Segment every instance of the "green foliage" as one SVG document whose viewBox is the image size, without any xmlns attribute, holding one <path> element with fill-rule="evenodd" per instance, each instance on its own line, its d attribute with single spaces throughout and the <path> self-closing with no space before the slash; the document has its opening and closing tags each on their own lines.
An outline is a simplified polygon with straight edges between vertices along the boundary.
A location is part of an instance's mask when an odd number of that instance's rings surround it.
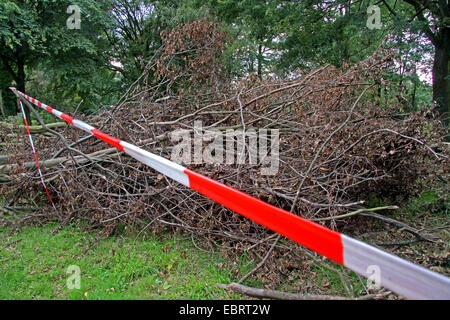
<svg viewBox="0 0 450 320">
<path fill-rule="evenodd" d="M 433 216 L 448 219 L 449 215 L 450 203 L 448 197 L 442 195 L 436 187 L 436 190 L 425 190 L 421 192 L 419 196 L 414 198 L 410 199 L 402 209 L 402 213 L 406 214 L 411 220 L 420 213 L 429 211 Z"/>
<path fill-rule="evenodd" d="M 0 5 L 0 55 L 2 62 L 0 76 L 1 85 L 3 90 L 14 81 L 19 90 L 25 90 L 26 83 L 30 84 L 26 90 L 29 95 L 36 94 L 42 101 L 49 97 L 51 102 L 58 103 L 58 109 L 67 109 L 63 102 L 67 99 L 72 103 L 77 98 L 85 100 L 84 108 L 93 108 L 99 104 L 100 98 L 111 90 L 112 85 L 107 83 L 114 77 L 114 72 L 106 73 L 105 66 L 108 62 L 109 57 L 103 54 L 109 45 L 103 34 L 103 30 L 112 24 L 108 13 L 109 7 L 106 2 L 95 2 L 84 0 L 74 1 L 3 1 Z M 80 29 L 71 30 L 67 28 L 66 21 L 70 15 L 65 12 L 69 5 L 76 5 L 80 7 L 82 20 Z M 34 91 L 35 87 L 42 90 Z"/>
<path fill-rule="evenodd" d="M 290 0 L 207 0 L 161 1 L 135 0 L 91 1 L 87 0 L 61 1 L 4 0 L 0 4 L 0 83 L 8 115 L 17 112 L 7 87 L 12 84 L 24 88 L 27 83 L 27 92 L 63 110 L 72 111 L 81 102 L 78 112 L 94 112 L 99 108 L 116 102 L 120 93 L 138 78 L 146 61 L 158 54 L 162 43 L 161 32 L 187 22 L 207 17 L 209 21 L 220 22 L 222 30 L 229 35 L 222 59 L 225 70 L 231 77 L 240 78 L 254 73 L 261 77 L 268 75 L 290 76 L 296 68 L 313 68 L 326 63 L 341 67 L 360 61 L 370 55 L 381 45 L 393 47 L 398 53 L 398 71 L 395 75 L 399 88 L 407 88 L 405 111 L 415 110 L 422 105 L 432 103 L 432 89 L 419 75 L 430 74 L 440 30 L 448 25 L 448 18 L 439 17 L 438 4 L 428 6 L 420 1 L 414 6 L 412 2 L 389 0 L 383 2 L 338 0 L 330 1 L 308 0 L 304 1 Z M 81 29 L 69 30 L 66 25 L 68 4 L 81 7 Z M 369 15 L 366 8 L 374 4 L 380 7 L 382 29 L 369 29 L 366 24 Z M 387 93 L 385 101 L 395 97 Z M 428 18 L 420 19 L 424 13 Z M 416 7 L 423 9 L 419 14 Z"/>
<path fill-rule="evenodd" d="M 225 67 L 230 74 L 234 76 L 241 77 L 254 72 L 260 77 L 273 71 L 273 66 L 278 58 L 279 54 L 276 50 L 276 42 L 279 35 L 277 28 L 278 24 L 278 20 L 282 17 L 284 7 L 280 7 L 280 1 L 271 0 L 262 2 L 257 0 L 244 0 L 240 1 L 224 0 L 220 1 L 212 0 L 208 4 L 215 13 L 220 21 L 225 25 L 224 30 L 228 32 L 230 36 L 230 42 L 224 56 Z"/>
<path fill-rule="evenodd" d="M 367 5 L 360 2 L 353 3 L 344 1 L 338 1 L 323 3 L 322 1 L 308 0 L 298 5 L 293 1 L 286 1 L 283 19 L 279 22 L 279 31 L 282 35 L 279 47 L 283 52 L 277 68 L 281 70 L 287 70 L 298 67 L 313 67 L 327 63 L 340 67 L 344 62 L 351 63 L 357 62 L 365 58 L 373 52 L 380 43 L 380 39 L 383 35 L 383 31 L 369 30 L 366 26 L 367 16 L 366 11 Z"/>
</svg>

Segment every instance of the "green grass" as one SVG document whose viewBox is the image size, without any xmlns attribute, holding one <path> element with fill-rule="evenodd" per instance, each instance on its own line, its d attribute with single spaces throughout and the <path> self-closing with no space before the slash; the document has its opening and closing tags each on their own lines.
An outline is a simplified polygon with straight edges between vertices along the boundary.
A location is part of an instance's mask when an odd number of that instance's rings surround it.
<svg viewBox="0 0 450 320">
<path fill-rule="evenodd" d="M 410 218 L 414 218 L 414 217 L 417 212 L 421 212 L 428 209 L 431 213 L 437 217 L 443 218 L 448 217 L 448 211 L 450 204 L 447 199 L 439 197 L 437 193 L 433 191 L 424 191 L 417 197 L 409 200 L 407 204 L 403 209 L 404 212 L 407 213 Z"/>
<path fill-rule="evenodd" d="M 215 283 L 230 283 L 253 268 L 242 256 L 241 263 L 233 267 L 217 254 L 207 253 L 193 246 L 191 241 L 169 238 L 159 240 L 154 236 L 138 237 L 134 234 L 116 236 L 96 241 L 97 231 L 88 231 L 75 227 L 67 227 L 53 234 L 57 224 L 49 224 L 42 226 L 27 226 L 17 233 L 7 229 L 0 230 L 0 299 L 201 299 L 238 299 L 243 297 L 215 287 Z M 80 289 L 68 289 L 67 282 L 74 273 L 66 273 L 72 264 L 80 268 Z"/>
<path fill-rule="evenodd" d="M 316 264 L 311 267 L 311 271 L 316 277 L 314 278 L 315 286 L 326 292 L 327 294 L 332 295 L 352 297 L 357 297 L 364 294 L 363 286 L 354 272 L 349 270 L 342 266 L 336 264 L 332 265 L 329 263 L 324 263 L 320 264 Z M 363 280 L 366 284 L 367 282 L 365 278 Z"/>
<path fill-rule="evenodd" d="M 371 195 L 366 202 L 366 207 L 377 207 L 394 204 L 400 206 L 399 210 L 389 212 L 394 216 L 401 215 L 405 215 L 412 221 L 419 214 L 428 211 L 438 218 L 448 218 L 450 204 L 446 192 L 441 190 L 436 187 L 435 190 L 423 190 L 420 194 L 405 201 L 404 199 L 400 198 L 393 200 L 386 201 L 386 199 L 381 199 Z M 445 186 L 440 188 L 444 190 Z"/>
</svg>

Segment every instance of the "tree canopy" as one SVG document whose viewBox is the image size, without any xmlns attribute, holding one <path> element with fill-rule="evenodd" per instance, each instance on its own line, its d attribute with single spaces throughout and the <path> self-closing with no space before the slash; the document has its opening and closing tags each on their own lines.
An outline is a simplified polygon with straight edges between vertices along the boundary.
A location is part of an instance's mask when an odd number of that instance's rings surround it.
<svg viewBox="0 0 450 320">
<path fill-rule="evenodd" d="M 162 42 L 161 33 L 183 23 L 203 18 L 216 22 L 228 36 L 223 54 L 224 70 L 233 79 L 255 74 L 260 78 L 267 76 L 289 77 L 296 69 L 307 69 L 326 64 L 342 67 L 363 60 L 381 46 L 391 47 L 399 53 L 398 63 L 403 71 L 396 75 L 402 83 L 431 94 L 420 96 L 421 102 L 428 103 L 437 102 L 440 114 L 448 113 L 449 95 L 449 48 L 450 38 L 448 1 L 408 0 L 401 1 L 389 0 L 376 1 L 358 0 L 269 0 L 265 1 L 249 0 L 211 0 L 205 1 L 193 0 L 173 1 L 124 0 L 100 1 L 5 0 L 0 3 L 0 80 L 3 96 L 8 95 L 7 88 L 10 84 L 30 93 L 38 89 L 40 97 L 67 107 L 81 103 L 80 111 L 94 111 L 102 105 L 114 103 L 122 91 L 139 76 L 145 60 L 157 54 Z M 380 26 L 370 29 L 367 23 L 372 12 L 368 9 L 375 5 L 379 11 Z M 79 28 L 68 28 L 74 12 L 68 6 L 76 6 L 80 11 Z M 427 74 L 431 75 L 432 87 L 428 91 L 426 82 L 422 81 Z M 412 108 L 418 102 L 414 96 Z"/>
</svg>

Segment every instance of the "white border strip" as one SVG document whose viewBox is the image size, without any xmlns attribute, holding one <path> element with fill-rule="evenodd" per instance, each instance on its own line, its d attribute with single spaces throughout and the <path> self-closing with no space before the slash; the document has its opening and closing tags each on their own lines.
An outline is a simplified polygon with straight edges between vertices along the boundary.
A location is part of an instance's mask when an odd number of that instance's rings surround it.
<svg viewBox="0 0 450 320">
<path fill-rule="evenodd" d="M 83 121 L 74 119 L 72 122 L 73 125 L 78 128 L 84 131 L 92 134 L 91 130 L 96 129 Z"/>
<path fill-rule="evenodd" d="M 51 113 L 61 119 L 62 119 L 61 116 L 63 113 L 57 110 L 52 108 L 52 109 Z"/>
<path fill-rule="evenodd" d="M 189 181 L 189 177 L 184 171 L 186 168 L 182 166 L 157 155 L 151 153 L 131 144 L 121 140 L 120 144 L 123 148 L 125 153 L 126 153 L 137 160 L 149 166 L 159 172 L 188 187 L 190 186 Z"/>
<path fill-rule="evenodd" d="M 365 243 L 341 234 L 341 238 L 343 246 L 344 266 L 348 267 L 361 275 L 375 281 L 379 275 L 379 285 L 390 289 L 403 296 L 413 299 L 450 299 L 450 279 L 446 277 L 393 255 Z"/>
</svg>

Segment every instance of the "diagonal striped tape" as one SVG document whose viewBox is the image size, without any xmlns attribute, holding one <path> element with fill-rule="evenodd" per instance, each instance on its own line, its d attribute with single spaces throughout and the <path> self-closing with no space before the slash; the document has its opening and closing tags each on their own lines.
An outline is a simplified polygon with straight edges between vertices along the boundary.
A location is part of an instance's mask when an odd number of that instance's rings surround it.
<svg viewBox="0 0 450 320">
<path fill-rule="evenodd" d="M 79 120 L 75 119 L 48 106 L 22 93 L 14 88 L 9 88 L 13 91 L 40 108 L 44 109 L 78 128 L 94 135 L 102 140 L 161 173 L 236 212 L 340 264 L 345 266 L 363 276 L 379 280 L 379 285 L 386 287 L 407 298 L 414 299 L 450 299 L 450 279 L 437 273 L 417 265 L 358 240 L 349 237 L 262 201 L 236 189 L 188 169 L 180 165 L 121 140 L 110 136 Z"/>
<path fill-rule="evenodd" d="M 22 103 L 22 102 L 19 98 L 19 103 L 23 118 L 27 131 L 30 143 L 33 153 L 36 162 L 37 168 L 42 184 L 49 199 L 54 209 L 55 210 L 57 209 L 56 208 L 49 192 L 47 188 L 40 168 L 38 160 L 33 141 L 28 124 L 25 113 Z"/>
</svg>

